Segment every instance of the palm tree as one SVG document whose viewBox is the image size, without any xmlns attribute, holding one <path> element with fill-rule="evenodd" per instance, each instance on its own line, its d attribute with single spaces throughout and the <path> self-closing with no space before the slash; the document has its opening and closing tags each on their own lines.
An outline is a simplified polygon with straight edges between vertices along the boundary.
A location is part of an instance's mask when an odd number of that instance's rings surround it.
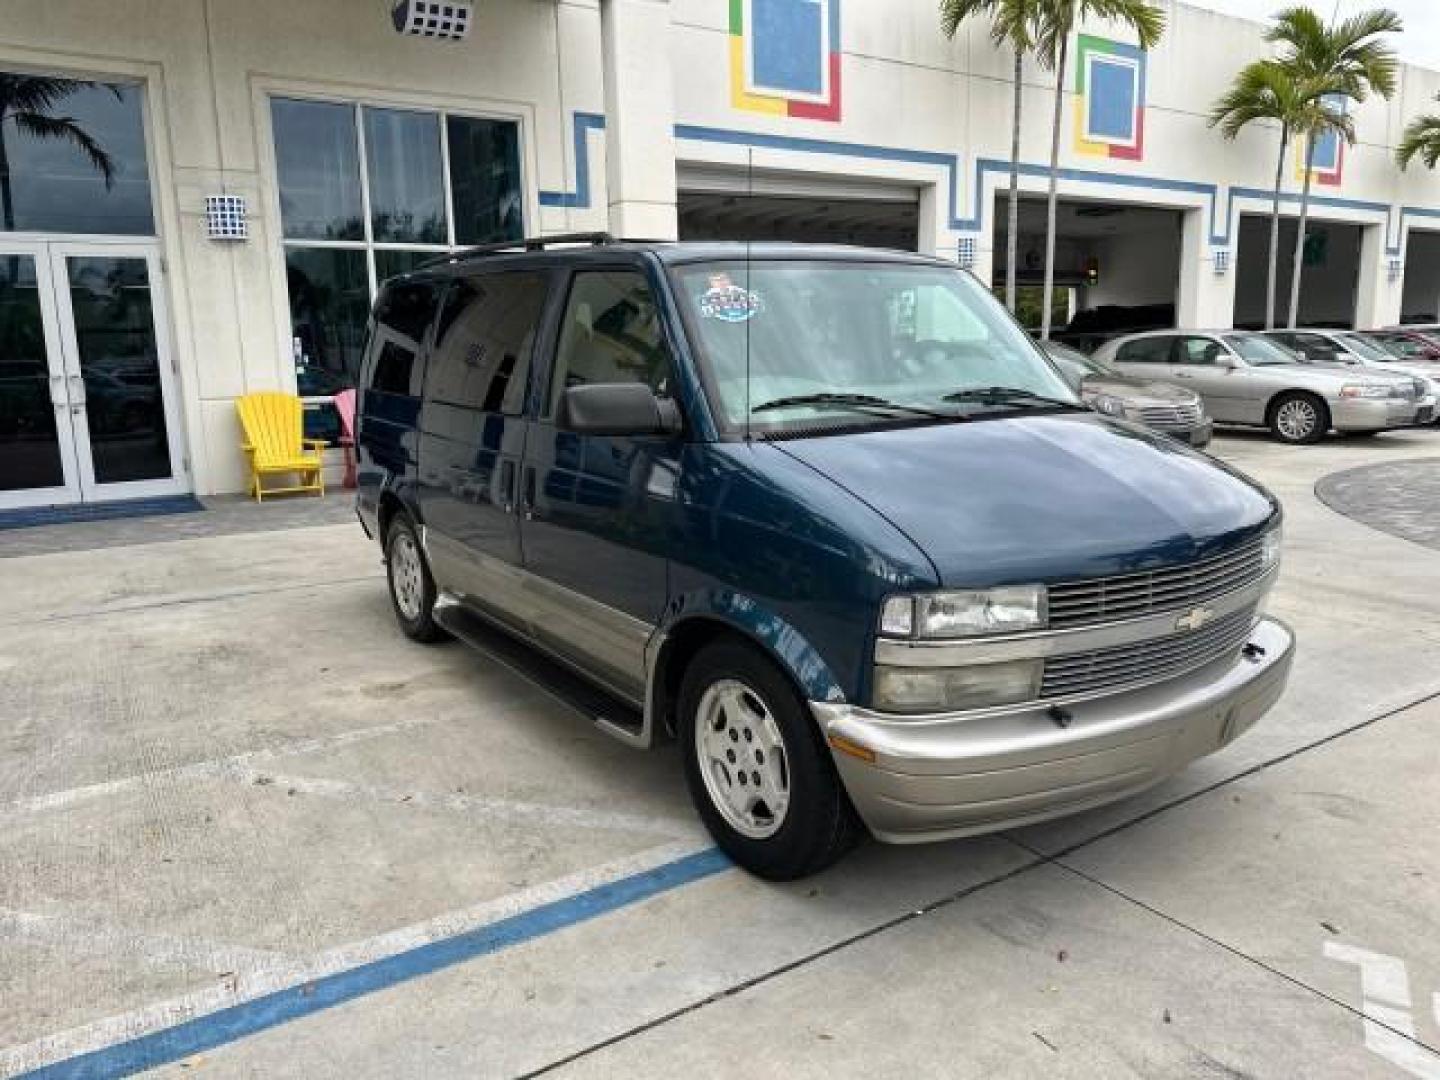
<svg viewBox="0 0 1440 1080">
<path fill-rule="evenodd" d="M 1226 140 L 1234 140 L 1244 128 L 1255 121 L 1272 121 L 1279 125 L 1280 139 L 1272 201 L 1268 257 L 1265 328 L 1273 330 L 1276 294 L 1281 192 L 1287 152 L 1292 139 L 1306 119 L 1305 114 L 1310 105 L 1306 90 L 1275 60 L 1254 61 L 1241 70 L 1231 88 L 1213 107 L 1209 120 L 1210 127 L 1218 126 Z"/>
<path fill-rule="evenodd" d="M 18 131 L 36 139 L 57 139 L 70 142 L 80 150 L 104 179 L 107 189 L 113 184 L 115 168 L 112 158 L 73 117 L 52 115 L 55 109 L 65 98 L 79 91 L 101 85 L 89 81 L 64 78 L 0 73 L 0 227 L 7 231 L 14 231 L 15 221 L 8 152 L 5 143 L 5 124 L 12 121 Z M 107 87 L 119 98 L 121 92 L 115 87 Z"/>
<path fill-rule="evenodd" d="M 1051 328 L 1058 196 L 1058 165 L 1065 92 L 1065 78 L 1070 38 L 1077 24 L 1088 18 L 1104 19 L 1130 27 L 1136 34 L 1140 48 L 1148 51 L 1158 42 L 1164 30 L 1165 15 L 1146 0 L 1039 0 L 1040 9 L 1037 51 L 1043 63 L 1056 73 L 1056 85 L 1053 115 L 1047 212 L 1047 229 L 1041 329 L 1042 340 L 1048 340 Z"/>
<path fill-rule="evenodd" d="M 990 37 L 997 48 L 1013 49 L 1013 92 L 1011 150 L 1009 177 L 1005 299 L 1008 310 L 1014 315 L 1017 295 L 1018 210 L 1019 206 L 1018 173 L 1021 131 L 1023 57 L 1034 47 L 1034 33 L 1040 4 L 1035 0 L 941 0 L 940 8 L 943 33 L 952 39 L 965 19 L 985 15 L 991 20 Z"/>
<path fill-rule="evenodd" d="M 1312 174 L 1311 163 L 1316 140 L 1331 131 L 1354 143 L 1353 122 L 1343 114 L 1344 101 L 1362 102 L 1372 90 L 1387 100 L 1395 91 L 1397 62 L 1394 52 L 1378 35 L 1401 32 L 1403 24 L 1397 14 L 1387 9 L 1376 9 L 1353 16 L 1333 26 L 1326 26 L 1320 16 L 1310 9 L 1299 5 L 1279 12 L 1265 39 L 1282 47 L 1278 62 L 1290 77 L 1305 86 L 1315 101 L 1303 132 L 1305 137 L 1304 170 L 1300 216 L 1293 261 L 1287 326 L 1293 329 L 1297 321 L 1304 244 Z"/>
<path fill-rule="evenodd" d="M 1440 115 L 1424 114 L 1411 121 L 1404 130 L 1401 141 L 1396 151 L 1396 162 L 1403 171 L 1418 154 L 1427 168 L 1433 169 L 1440 160 Z"/>
</svg>

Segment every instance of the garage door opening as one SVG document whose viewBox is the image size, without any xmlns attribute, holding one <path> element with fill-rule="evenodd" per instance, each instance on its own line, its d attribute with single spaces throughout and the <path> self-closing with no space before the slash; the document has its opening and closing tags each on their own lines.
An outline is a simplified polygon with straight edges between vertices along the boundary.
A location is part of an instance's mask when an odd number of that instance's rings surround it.
<svg viewBox="0 0 1440 1080">
<path fill-rule="evenodd" d="M 681 240 L 745 240 L 849 244 L 914 251 L 918 245 L 918 205 L 914 202 L 850 198 L 820 198 L 683 191 L 679 193 L 679 235 Z"/>
<path fill-rule="evenodd" d="M 1440 322 L 1440 232 L 1411 230 L 1406 243 L 1401 314 L 1402 322 L 1427 324 Z"/>
<path fill-rule="evenodd" d="M 919 249 L 919 186 L 877 178 L 825 175 L 775 170 L 753 170 L 699 163 L 683 163 L 677 170 L 679 239 L 685 240 L 742 240 L 849 244 L 914 251 Z"/>
<path fill-rule="evenodd" d="M 1360 224 L 1309 221 L 1303 254 L 1300 298 L 1297 326 L 1352 328 L 1355 324 L 1359 265 L 1362 231 Z M 1241 216 L 1236 263 L 1235 327 L 1253 329 L 1264 327 L 1270 220 L 1268 215 L 1246 214 Z M 1294 249 L 1298 219 L 1282 217 L 1277 264 L 1277 286 L 1274 320 L 1277 327 L 1287 323 Z"/>
<path fill-rule="evenodd" d="M 1183 211 L 1144 206 L 1062 198 L 1057 211 L 1055 306 L 1052 316 L 1052 336 L 1089 352 L 1108 338 L 1129 331 L 1174 327 L 1179 280 Z M 1016 314 L 1027 328 L 1038 329 L 1041 319 L 1047 210 L 1044 198 L 1022 197 L 1019 210 L 1017 277 L 1020 295 Z M 993 287 L 1002 298 L 1006 274 L 1008 198 L 1003 192 L 995 200 Z"/>
</svg>

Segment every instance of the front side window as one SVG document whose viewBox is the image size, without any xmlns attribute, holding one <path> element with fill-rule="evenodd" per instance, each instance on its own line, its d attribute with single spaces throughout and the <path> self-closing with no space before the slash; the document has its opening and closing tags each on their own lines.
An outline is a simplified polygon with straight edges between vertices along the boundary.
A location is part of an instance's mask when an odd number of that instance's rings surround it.
<svg viewBox="0 0 1440 1080">
<path fill-rule="evenodd" d="M 552 379 L 547 415 L 553 414 L 560 392 L 571 386 L 604 383 L 640 382 L 661 393 L 666 389 L 669 369 L 659 316 L 653 292 L 642 273 L 628 270 L 582 271 L 575 274 L 563 318 Z"/>
<path fill-rule="evenodd" d="M 705 369 L 707 385 L 722 427 L 730 431 L 749 426 L 769 431 L 838 420 L 879 424 L 969 414 L 981 408 L 1014 408 L 1048 398 L 1068 407 L 1075 394 L 993 297 L 969 275 L 946 267 L 917 264 L 785 259 L 680 265 L 672 273 Z M 855 400 L 860 395 L 888 404 Z M 851 395 L 849 403 L 834 395 Z"/>
<path fill-rule="evenodd" d="M 277 97 L 270 101 L 295 363 L 302 396 L 325 396 L 355 384 L 369 306 L 382 283 L 460 246 L 519 238 L 523 233 L 518 124 L 428 111 Z M 316 436 L 335 430 L 334 418 L 307 415 L 307 427 Z"/>
<path fill-rule="evenodd" d="M 1180 342 L 1177 359 L 1178 363 L 1188 365 L 1214 365 L 1226 354 L 1223 346 L 1216 340 L 1209 337 L 1183 337 Z"/>
<path fill-rule="evenodd" d="M 142 112 L 142 90 L 139 85 L 0 71 L 0 180 L 0 231 L 20 231 L 139 235 L 155 234 Z"/>
<path fill-rule="evenodd" d="M 1297 363 L 1298 355 L 1283 346 L 1261 335 L 1245 333 L 1225 335 L 1224 341 L 1248 364 L 1260 366 Z"/>
</svg>

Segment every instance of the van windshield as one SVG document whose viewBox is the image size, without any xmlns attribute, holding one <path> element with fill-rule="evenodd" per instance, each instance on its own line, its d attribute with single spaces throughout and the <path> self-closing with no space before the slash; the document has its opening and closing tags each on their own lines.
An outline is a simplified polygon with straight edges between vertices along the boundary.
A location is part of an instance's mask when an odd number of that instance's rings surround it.
<svg viewBox="0 0 1440 1080">
<path fill-rule="evenodd" d="M 731 433 L 749 424 L 754 431 L 799 430 L 837 422 L 887 424 L 972 416 L 982 412 L 1074 407 L 1080 404 L 1071 388 L 987 291 L 959 269 L 914 264 L 786 259 L 683 264 L 672 271 L 721 427 Z"/>
</svg>

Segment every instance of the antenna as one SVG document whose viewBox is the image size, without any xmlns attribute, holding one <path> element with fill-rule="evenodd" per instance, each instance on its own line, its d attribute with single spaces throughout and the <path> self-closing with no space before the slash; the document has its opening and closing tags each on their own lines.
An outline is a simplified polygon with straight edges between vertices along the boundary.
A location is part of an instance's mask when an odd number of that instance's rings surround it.
<svg viewBox="0 0 1440 1080">
<path fill-rule="evenodd" d="M 747 444 L 751 441 L 751 326 L 752 318 L 745 318 L 744 323 L 745 375 L 745 430 L 744 437 Z M 744 291 L 746 296 L 742 300 L 748 309 L 751 303 L 751 253 L 752 241 L 748 235 L 745 241 Z M 747 199 L 753 199 L 754 194 L 753 179 L 753 146 L 748 146 L 747 151 L 747 170 L 746 185 Z"/>
</svg>

